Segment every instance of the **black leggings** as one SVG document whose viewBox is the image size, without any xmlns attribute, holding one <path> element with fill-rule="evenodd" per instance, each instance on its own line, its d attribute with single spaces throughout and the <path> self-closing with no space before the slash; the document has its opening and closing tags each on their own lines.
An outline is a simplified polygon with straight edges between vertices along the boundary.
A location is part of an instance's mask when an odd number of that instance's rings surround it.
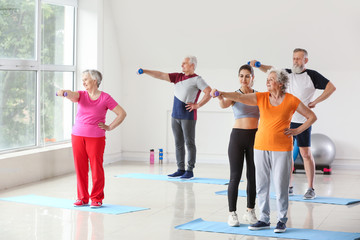
<svg viewBox="0 0 360 240">
<path fill-rule="evenodd" d="M 255 136 L 257 129 L 239 129 L 233 128 L 230 136 L 230 140 L 228 150 L 229 161 L 230 165 L 230 181 L 228 187 L 228 196 L 229 212 L 236 211 L 236 207 L 238 195 L 238 188 L 242 173 L 244 161 L 244 154 L 246 159 L 247 175 L 247 208 L 255 208 L 256 191 L 255 170 L 253 148 L 254 144 Z"/>
</svg>

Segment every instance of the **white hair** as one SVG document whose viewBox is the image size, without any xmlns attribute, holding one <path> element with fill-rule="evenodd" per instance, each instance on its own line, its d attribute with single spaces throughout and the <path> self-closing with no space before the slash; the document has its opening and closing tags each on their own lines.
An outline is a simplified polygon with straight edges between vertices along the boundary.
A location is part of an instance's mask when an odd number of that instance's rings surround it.
<svg viewBox="0 0 360 240">
<path fill-rule="evenodd" d="M 97 81 L 97 87 L 99 87 L 101 83 L 102 79 L 102 75 L 101 72 L 100 72 L 97 70 L 91 69 L 89 69 L 82 72 L 84 74 L 89 74 L 91 78 L 92 79 Z"/>
<path fill-rule="evenodd" d="M 196 69 L 197 65 L 197 58 L 196 57 L 192 55 L 189 55 L 185 57 L 185 59 L 189 59 L 189 63 L 192 64 L 194 64 L 194 71 Z"/>
<path fill-rule="evenodd" d="M 281 69 L 282 70 L 278 69 L 272 68 L 267 72 L 268 75 L 272 73 L 275 73 L 277 77 L 277 82 L 280 84 L 282 84 L 281 89 L 283 93 L 285 93 L 288 85 L 289 79 L 288 74 L 285 70 Z"/>
</svg>

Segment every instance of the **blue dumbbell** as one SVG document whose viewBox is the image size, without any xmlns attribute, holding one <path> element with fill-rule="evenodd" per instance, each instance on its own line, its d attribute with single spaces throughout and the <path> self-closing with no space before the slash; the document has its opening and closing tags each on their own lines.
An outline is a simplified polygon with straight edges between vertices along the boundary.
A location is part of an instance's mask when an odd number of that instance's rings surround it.
<svg viewBox="0 0 360 240">
<path fill-rule="evenodd" d="M 144 70 L 143 72 L 143 69 L 139 68 L 137 72 L 137 74 L 140 74 L 138 75 L 143 74 Z"/>
<path fill-rule="evenodd" d="M 258 61 L 255 62 L 255 67 L 259 68 L 261 65 L 262 64 Z M 249 60 L 248 65 L 250 65 L 250 61 Z"/>
</svg>

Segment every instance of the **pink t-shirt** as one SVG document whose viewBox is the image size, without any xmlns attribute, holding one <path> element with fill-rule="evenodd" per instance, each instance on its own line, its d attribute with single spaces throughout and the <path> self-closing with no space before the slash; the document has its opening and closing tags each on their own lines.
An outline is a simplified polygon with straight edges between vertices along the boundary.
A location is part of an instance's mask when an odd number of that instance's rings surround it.
<svg viewBox="0 0 360 240">
<path fill-rule="evenodd" d="M 105 123 L 105 120 L 107 109 L 113 110 L 118 104 L 110 95 L 104 92 L 101 92 L 100 97 L 96 100 L 91 99 L 86 91 L 78 91 L 79 95 L 77 115 L 76 116 L 75 123 L 72 130 L 72 134 L 77 136 L 88 137 L 101 137 L 105 136 L 105 130 L 101 129 L 97 124 L 101 122 Z"/>
</svg>

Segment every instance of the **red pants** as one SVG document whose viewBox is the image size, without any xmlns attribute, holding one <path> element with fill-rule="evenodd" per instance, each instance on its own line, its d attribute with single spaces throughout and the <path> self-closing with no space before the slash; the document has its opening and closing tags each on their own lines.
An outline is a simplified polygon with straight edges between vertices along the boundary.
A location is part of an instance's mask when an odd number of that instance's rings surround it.
<svg viewBox="0 0 360 240">
<path fill-rule="evenodd" d="M 90 199 L 95 202 L 101 202 L 104 198 L 104 189 L 105 181 L 103 165 L 103 156 L 105 148 L 105 137 L 94 138 L 90 137 L 83 137 L 72 135 L 72 142 L 74 161 L 75 169 L 77 177 L 77 193 L 78 199 L 88 203 Z M 88 182 L 89 160 L 91 169 L 93 186 L 92 189 L 91 194 L 89 197 L 88 186 Z"/>
</svg>

